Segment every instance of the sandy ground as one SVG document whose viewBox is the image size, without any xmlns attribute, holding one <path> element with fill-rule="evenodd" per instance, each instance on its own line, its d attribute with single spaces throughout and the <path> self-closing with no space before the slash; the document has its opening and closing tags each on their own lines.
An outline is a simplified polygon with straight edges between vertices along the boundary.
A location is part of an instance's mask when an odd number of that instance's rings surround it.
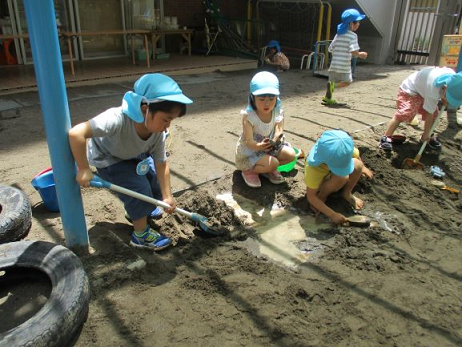
<svg viewBox="0 0 462 347">
<path fill-rule="evenodd" d="M 186 116 L 173 122 L 169 154 L 173 188 L 180 207 L 205 215 L 223 235 L 216 237 L 206 234 L 188 220 L 177 215 L 167 216 L 158 223 L 161 230 L 173 236 L 176 246 L 157 254 L 131 249 L 128 244 L 131 227 L 125 219 L 121 203 L 108 191 L 92 188 L 82 190 L 86 217 L 93 254 L 81 257 L 92 285 L 89 317 L 73 346 L 316 346 L 462 346 L 462 307 L 461 196 L 431 185 L 430 165 L 439 165 L 446 174 L 444 183 L 460 189 L 462 181 L 461 131 L 452 115 L 443 118 L 437 130 L 444 146 L 441 153 L 426 151 L 422 157 L 424 171 L 401 169 L 404 158 L 414 158 L 420 148 L 418 140 L 423 125 L 399 127 L 398 132 L 409 138 L 390 155 L 377 150 L 377 141 L 394 112 L 397 89 L 402 79 L 420 67 L 358 66 L 357 79 L 350 87 L 336 91 L 336 98 L 348 105 L 341 108 L 328 108 L 320 104 L 326 80 L 304 71 L 292 70 L 280 75 L 282 99 L 286 114 L 286 140 L 308 153 L 320 132 L 332 128 L 343 128 L 352 134 L 365 162 L 376 174 L 372 181 L 362 178 L 355 192 L 366 202 L 362 213 L 373 219 L 370 227 L 335 226 L 315 219 L 308 208 L 304 193 L 302 159 L 286 177 L 286 183 L 276 186 L 265 180 L 261 189 L 248 189 L 233 166 L 235 145 L 241 129 L 239 110 L 245 106 L 252 71 L 175 77 L 186 94 L 195 101 Z M 33 206 L 33 227 L 27 239 L 40 239 L 65 244 L 59 214 L 47 212 L 30 183 L 31 178 L 50 164 L 44 132 L 35 92 L 9 96 L 23 107 L 0 112 L 1 183 L 17 186 L 27 192 Z M 108 107 L 118 105 L 124 92 L 134 81 L 127 83 L 69 89 L 72 124 L 88 119 Z M 300 252 L 295 256 L 281 246 L 293 231 L 270 213 L 272 207 L 282 208 L 297 217 L 296 227 L 303 230 L 304 236 L 291 244 Z M 254 207 L 253 220 L 260 220 L 259 228 L 247 216 L 238 216 L 217 195 L 227 193 L 237 201 L 250 202 Z M 278 232 L 272 238 L 283 241 L 272 242 L 264 238 L 261 225 L 272 224 Z M 327 202 L 347 215 L 354 213 L 340 198 L 332 198 Z M 276 257 L 264 253 L 263 247 L 271 248 Z"/>
</svg>

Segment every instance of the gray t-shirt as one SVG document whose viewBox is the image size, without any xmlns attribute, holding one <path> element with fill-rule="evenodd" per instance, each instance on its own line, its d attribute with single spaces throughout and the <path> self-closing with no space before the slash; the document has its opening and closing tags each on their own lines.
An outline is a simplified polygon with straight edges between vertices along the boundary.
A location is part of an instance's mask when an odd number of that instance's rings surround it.
<svg viewBox="0 0 462 347">
<path fill-rule="evenodd" d="M 135 122 L 122 112 L 122 107 L 110 108 L 89 121 L 94 137 L 89 140 L 87 148 L 87 156 L 90 164 L 98 168 L 105 168 L 116 163 L 126 160 L 133 159 L 144 153 L 149 153 L 156 162 L 166 162 L 165 143 L 165 133 L 154 133 L 146 140 L 142 140 L 137 133 L 135 127 Z"/>
</svg>

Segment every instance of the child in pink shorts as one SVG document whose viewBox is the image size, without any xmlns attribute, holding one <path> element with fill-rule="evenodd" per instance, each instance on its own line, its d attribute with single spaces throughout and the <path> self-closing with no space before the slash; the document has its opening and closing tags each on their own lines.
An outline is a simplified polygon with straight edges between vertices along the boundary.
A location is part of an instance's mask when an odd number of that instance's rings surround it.
<svg viewBox="0 0 462 347">
<path fill-rule="evenodd" d="M 428 67 L 412 74 L 403 81 L 400 87 L 397 98 L 397 111 L 388 125 L 385 134 L 381 138 L 379 144 L 379 148 L 388 151 L 392 151 L 392 135 L 401 122 L 411 122 L 416 114 L 421 114 L 424 125 L 424 130 L 420 140 L 421 142 L 428 140 L 427 144 L 430 148 L 438 150 L 441 149 L 441 144 L 438 139 L 434 134 L 430 134 L 430 130 L 438 113 L 437 107 L 439 99 L 446 106 L 453 108 L 458 108 L 462 103 L 462 72 L 456 74 L 451 68 L 443 67 Z"/>
</svg>

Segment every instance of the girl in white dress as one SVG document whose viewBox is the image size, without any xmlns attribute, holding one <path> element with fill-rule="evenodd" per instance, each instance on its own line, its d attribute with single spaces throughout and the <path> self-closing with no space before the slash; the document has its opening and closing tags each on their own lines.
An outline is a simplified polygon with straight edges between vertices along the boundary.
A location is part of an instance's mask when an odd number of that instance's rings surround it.
<svg viewBox="0 0 462 347">
<path fill-rule="evenodd" d="M 259 176 L 261 174 L 274 184 L 280 184 L 284 182 L 284 178 L 279 171 L 277 171 L 278 166 L 291 162 L 295 159 L 295 153 L 294 149 L 283 141 L 284 114 L 279 97 L 279 80 L 275 75 L 269 72 L 264 71 L 256 74 L 252 79 L 250 83 L 250 89 L 249 104 L 246 109 L 241 111 L 243 127 L 243 131 L 238 141 L 236 151 L 236 168 L 242 171 L 242 176 L 247 185 L 254 188 L 261 187 L 261 182 Z"/>
</svg>

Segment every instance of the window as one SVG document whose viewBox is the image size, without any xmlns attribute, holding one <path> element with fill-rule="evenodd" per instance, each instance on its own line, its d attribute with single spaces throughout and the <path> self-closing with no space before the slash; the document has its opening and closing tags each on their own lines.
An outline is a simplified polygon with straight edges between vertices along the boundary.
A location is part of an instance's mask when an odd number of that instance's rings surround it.
<svg viewBox="0 0 462 347">
<path fill-rule="evenodd" d="M 438 5 L 438 0 L 411 0 L 409 11 L 410 12 L 424 12 L 431 13 L 436 12 Z"/>
</svg>

